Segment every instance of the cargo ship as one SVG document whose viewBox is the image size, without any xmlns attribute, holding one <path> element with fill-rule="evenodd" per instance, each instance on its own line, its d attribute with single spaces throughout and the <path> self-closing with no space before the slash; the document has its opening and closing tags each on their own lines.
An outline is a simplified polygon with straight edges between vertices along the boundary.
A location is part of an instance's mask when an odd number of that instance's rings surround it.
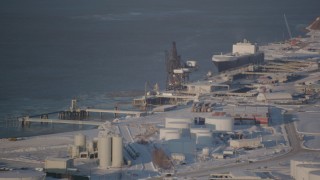
<svg viewBox="0 0 320 180">
<path fill-rule="evenodd" d="M 264 53 L 259 51 L 259 49 L 257 45 L 251 43 L 245 39 L 243 42 L 240 42 L 233 45 L 232 53 L 217 55 L 213 55 L 212 60 L 214 64 L 217 68 L 219 73 L 220 72 L 221 72 L 232 69 L 251 64 L 260 64 L 264 62 Z"/>
</svg>

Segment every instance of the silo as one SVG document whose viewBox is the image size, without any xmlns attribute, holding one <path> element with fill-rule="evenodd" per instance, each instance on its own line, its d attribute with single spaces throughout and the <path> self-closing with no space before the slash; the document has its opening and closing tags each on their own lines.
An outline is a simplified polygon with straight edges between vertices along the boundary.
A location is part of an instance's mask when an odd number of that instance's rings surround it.
<svg viewBox="0 0 320 180">
<path fill-rule="evenodd" d="M 314 170 L 316 171 L 311 171 L 309 174 L 309 180 L 319 180 L 320 178 L 320 170 Z"/>
<path fill-rule="evenodd" d="M 79 147 L 80 146 L 72 145 L 71 150 L 71 154 L 72 158 L 80 157 L 79 156 L 80 152 Z"/>
<path fill-rule="evenodd" d="M 211 145 L 212 143 L 212 133 L 210 132 L 200 132 L 196 134 L 196 144 L 203 145 Z"/>
<path fill-rule="evenodd" d="M 318 164 L 299 164 L 298 166 L 297 164 L 296 171 L 297 169 L 296 176 L 294 178 L 297 180 L 307 180 L 309 177 L 309 172 L 313 171 L 320 170 L 320 165 Z"/>
<path fill-rule="evenodd" d="M 94 151 L 94 145 L 93 141 L 89 141 L 87 145 L 87 151 L 91 153 L 95 152 Z"/>
<path fill-rule="evenodd" d="M 181 136 L 180 132 L 167 132 L 165 138 L 165 140 L 167 140 L 180 139 L 181 137 Z"/>
<path fill-rule="evenodd" d="M 78 133 L 80 134 L 76 134 L 74 137 L 74 144 L 75 146 L 79 146 L 81 150 L 84 150 L 86 147 L 86 136 L 84 134 Z"/>
<path fill-rule="evenodd" d="M 98 152 L 99 164 L 100 168 L 106 169 L 106 168 L 111 166 L 112 165 L 111 163 L 112 153 L 111 155 L 112 143 L 112 137 L 108 136 L 100 136 L 98 140 Z"/>
<path fill-rule="evenodd" d="M 122 137 L 118 136 L 114 136 L 112 139 L 112 167 L 120 167 L 122 166 L 123 158 L 123 154 L 122 149 L 123 151 Z"/>
</svg>

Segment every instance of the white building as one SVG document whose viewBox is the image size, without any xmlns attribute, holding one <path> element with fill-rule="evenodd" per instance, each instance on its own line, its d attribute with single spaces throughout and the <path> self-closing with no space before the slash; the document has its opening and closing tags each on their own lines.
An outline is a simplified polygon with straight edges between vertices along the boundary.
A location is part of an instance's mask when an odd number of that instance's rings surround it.
<svg viewBox="0 0 320 180">
<path fill-rule="evenodd" d="M 246 148 L 244 147 L 251 148 L 255 148 L 260 147 L 262 146 L 261 139 L 262 138 L 257 138 L 253 139 L 244 139 L 234 140 L 230 140 L 230 147 L 235 148 Z"/>
<path fill-rule="evenodd" d="M 257 101 L 272 101 L 287 100 L 292 100 L 292 95 L 289 93 L 259 93 L 257 97 Z"/>
</svg>

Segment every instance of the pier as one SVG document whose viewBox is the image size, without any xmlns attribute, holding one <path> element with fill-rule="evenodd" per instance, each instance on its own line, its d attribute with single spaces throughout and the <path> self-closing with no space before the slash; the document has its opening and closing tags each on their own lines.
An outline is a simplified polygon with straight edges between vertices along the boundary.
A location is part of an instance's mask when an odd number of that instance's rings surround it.
<svg viewBox="0 0 320 180">
<path fill-rule="evenodd" d="M 91 125 L 98 126 L 104 123 L 105 122 L 89 121 L 73 120 L 69 120 L 53 119 L 47 119 L 35 118 L 23 117 L 25 118 L 21 118 L 18 120 L 22 122 L 22 124 L 28 124 L 32 122 L 45 123 L 55 123 L 68 124 L 85 125 Z"/>
<path fill-rule="evenodd" d="M 88 113 L 90 112 L 101 113 L 111 113 L 115 114 L 115 118 L 117 114 L 120 114 L 133 115 L 137 117 L 140 117 L 146 115 L 146 112 L 139 111 L 135 111 L 121 110 L 116 109 L 112 110 L 100 109 L 88 109 L 84 110 Z"/>
</svg>

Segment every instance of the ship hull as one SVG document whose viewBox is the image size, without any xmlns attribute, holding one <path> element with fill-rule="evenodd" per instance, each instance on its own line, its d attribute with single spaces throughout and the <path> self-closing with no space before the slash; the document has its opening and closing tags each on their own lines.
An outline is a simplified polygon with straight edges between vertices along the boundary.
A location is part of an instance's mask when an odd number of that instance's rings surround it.
<svg viewBox="0 0 320 180">
<path fill-rule="evenodd" d="M 220 72 L 221 72 L 237 68 L 239 67 L 248 65 L 253 64 L 262 64 L 264 61 L 264 53 L 260 52 L 254 54 L 248 55 L 239 56 L 233 60 L 227 61 L 213 61 L 214 64 L 217 68 L 219 73 Z"/>
</svg>

